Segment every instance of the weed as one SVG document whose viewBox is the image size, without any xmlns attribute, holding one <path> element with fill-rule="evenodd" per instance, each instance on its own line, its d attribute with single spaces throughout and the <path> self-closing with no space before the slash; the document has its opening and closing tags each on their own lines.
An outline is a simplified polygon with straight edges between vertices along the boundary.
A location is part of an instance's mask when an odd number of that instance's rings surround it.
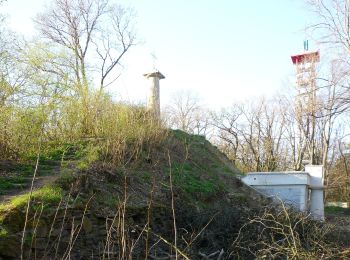
<svg viewBox="0 0 350 260">
<path fill-rule="evenodd" d="M 1 228 L 0 226 L 0 238 L 6 237 L 8 235 L 8 231 L 4 228 Z"/>
</svg>

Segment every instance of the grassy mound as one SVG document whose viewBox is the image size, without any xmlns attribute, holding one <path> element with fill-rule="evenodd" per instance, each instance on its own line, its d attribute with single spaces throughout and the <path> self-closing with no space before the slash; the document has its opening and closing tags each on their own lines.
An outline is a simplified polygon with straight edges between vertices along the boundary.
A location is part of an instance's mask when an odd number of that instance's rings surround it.
<svg viewBox="0 0 350 260">
<path fill-rule="evenodd" d="M 264 246 L 273 242 L 282 247 L 272 252 L 270 256 L 286 257 L 328 254 L 334 254 L 334 251 L 320 250 L 330 244 L 326 240 L 304 243 L 308 239 L 298 235 L 317 229 L 325 238 L 327 233 L 318 224 L 311 226 L 306 218 L 301 223 L 297 215 L 276 214 L 276 218 L 271 218 L 278 210 L 266 208 L 269 202 L 241 183 L 238 177 L 239 173 L 226 157 L 201 136 L 189 135 L 180 131 L 158 130 L 157 142 L 146 134 L 140 139 L 135 139 L 132 133 L 128 139 L 113 138 L 86 140 L 78 145 L 71 145 L 69 149 L 63 149 L 55 155 L 61 159 L 60 177 L 55 183 L 34 191 L 31 200 L 23 248 L 23 255 L 29 258 L 35 256 L 39 258 L 97 258 L 106 257 L 111 259 L 150 258 L 166 258 L 179 256 L 184 259 L 202 259 L 210 255 L 214 257 L 243 258 L 261 257 L 269 254 Z M 21 240 L 28 194 L 24 194 L 0 206 L 0 257 L 17 258 L 21 255 Z M 280 225 L 297 227 L 295 233 L 286 228 L 282 234 L 272 232 L 279 229 Z M 271 232 L 263 233 L 264 225 L 269 225 Z M 299 242 L 295 247 L 286 245 L 286 242 Z M 251 240 L 252 234 L 257 235 L 256 244 Z M 259 221 L 256 216 L 264 216 Z M 299 238 L 293 240 L 291 236 Z M 284 243 L 280 244 L 278 238 Z"/>
</svg>

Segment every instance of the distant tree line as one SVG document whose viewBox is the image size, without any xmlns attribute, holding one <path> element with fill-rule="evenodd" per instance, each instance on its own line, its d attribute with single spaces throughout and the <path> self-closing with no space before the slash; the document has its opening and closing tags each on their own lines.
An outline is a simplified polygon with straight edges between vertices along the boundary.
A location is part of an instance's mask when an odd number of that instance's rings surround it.
<svg viewBox="0 0 350 260">
<path fill-rule="evenodd" d="M 232 161 L 242 172 L 259 171 L 266 171 L 303 170 L 303 165 L 309 162 L 324 166 L 326 191 L 327 199 L 350 201 L 350 195 L 350 139 L 350 123 L 349 119 L 350 95 L 350 2 L 343 0 L 306 0 L 317 21 L 308 28 L 310 33 L 315 35 L 316 40 L 325 47 L 331 58 L 329 63 L 323 62 L 322 66 L 327 69 L 317 76 L 315 93 L 316 99 L 311 105 L 304 103 L 297 105 L 297 91 L 285 91 L 289 94 L 278 95 L 270 99 L 263 98 L 247 102 L 235 103 L 231 106 L 215 112 L 209 112 L 188 94 L 178 94 L 170 109 L 170 126 L 181 129 L 190 133 L 207 135 Z M 321 55 L 327 56 L 327 52 Z"/>
<path fill-rule="evenodd" d="M 172 104 L 165 109 L 166 113 L 165 118 L 169 126 L 194 134 L 206 135 L 209 139 L 221 149 L 242 172 L 263 171 L 263 172 L 292 170 L 299 171 L 304 169 L 304 164 L 309 163 L 310 156 L 314 157 L 314 164 L 323 165 L 325 169 L 325 179 L 328 186 L 329 196 L 337 192 L 337 199 L 349 200 L 348 189 L 350 185 L 349 165 L 350 156 L 348 152 L 349 144 L 346 137 L 350 134 L 348 112 L 337 113 L 334 108 L 335 101 L 334 86 L 325 86 L 318 89 L 318 93 L 315 134 L 312 136 L 315 146 L 310 155 L 311 136 L 307 135 L 310 122 L 299 116 L 296 110 L 296 101 L 293 96 L 276 96 L 270 99 L 263 98 L 244 102 L 235 103 L 230 106 L 219 111 L 210 111 L 200 104 L 198 98 L 189 92 L 183 92 L 177 93 Z"/>
</svg>

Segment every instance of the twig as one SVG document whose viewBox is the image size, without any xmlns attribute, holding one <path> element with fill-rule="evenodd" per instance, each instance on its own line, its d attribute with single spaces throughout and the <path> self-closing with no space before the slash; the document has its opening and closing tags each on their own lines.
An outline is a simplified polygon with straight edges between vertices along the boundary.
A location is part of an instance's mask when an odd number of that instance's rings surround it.
<svg viewBox="0 0 350 260">
<path fill-rule="evenodd" d="M 35 181 L 39 163 L 40 158 L 41 144 L 41 139 L 40 137 L 39 147 L 37 155 L 36 163 L 34 173 L 31 182 L 31 186 L 26 209 L 25 219 L 21 241 L 21 260 L 23 260 L 23 255 L 25 236 L 27 225 L 29 213 L 30 205 L 31 200 L 34 186 L 34 181 Z"/>
<path fill-rule="evenodd" d="M 150 227 L 151 215 L 151 211 L 152 207 L 153 197 L 155 186 L 155 179 L 153 175 L 153 183 L 150 195 L 150 198 L 147 210 L 147 221 L 146 225 L 147 227 L 147 231 Z M 146 239 L 145 244 L 146 242 L 145 249 L 145 260 L 147 260 L 147 258 L 149 254 L 149 234 L 150 233 L 146 232 Z"/>
<path fill-rule="evenodd" d="M 75 231 L 73 227 L 72 228 L 72 238 L 71 242 L 69 246 L 69 249 L 65 258 L 63 259 L 65 259 L 69 258 L 70 260 L 70 256 L 71 250 L 72 250 L 79 235 L 83 225 L 83 223 L 86 213 L 88 206 L 91 200 L 94 196 L 94 193 L 89 199 L 86 204 L 84 210 L 80 225 L 77 226 L 77 233 L 76 233 L 74 238 L 74 235 Z M 74 217 L 73 220 L 74 222 Z"/>
<path fill-rule="evenodd" d="M 45 259 L 47 255 L 48 251 L 47 250 L 50 240 L 52 233 L 54 229 L 54 225 L 56 221 L 57 215 L 63 200 L 63 197 L 62 197 L 56 209 L 56 210 L 53 221 L 52 222 L 49 233 L 47 240 L 47 241 L 44 252 L 45 252 L 44 256 L 43 258 Z"/>
<path fill-rule="evenodd" d="M 171 198 L 171 202 L 172 210 L 173 219 L 174 237 L 174 245 L 176 249 L 177 247 L 177 235 L 176 218 L 175 212 L 174 197 L 173 189 L 172 172 L 172 168 L 170 154 L 169 150 L 166 152 L 168 152 L 169 168 L 169 174 L 170 178 L 169 183 L 170 181 Z M 178 259 L 178 255 L 176 250 L 175 252 L 175 256 L 176 260 Z"/>
<path fill-rule="evenodd" d="M 149 232 L 151 233 L 157 237 L 162 241 L 168 245 L 181 255 L 184 259 L 189 260 L 191 259 L 183 252 L 173 244 L 164 238 L 162 236 L 155 233 L 150 230 L 149 230 L 145 232 Z"/>
<path fill-rule="evenodd" d="M 218 211 L 217 213 L 212 216 L 212 217 L 207 223 L 194 238 L 188 243 L 186 249 L 185 247 L 185 251 L 198 237 L 206 228 L 213 220 L 219 213 Z"/>
</svg>

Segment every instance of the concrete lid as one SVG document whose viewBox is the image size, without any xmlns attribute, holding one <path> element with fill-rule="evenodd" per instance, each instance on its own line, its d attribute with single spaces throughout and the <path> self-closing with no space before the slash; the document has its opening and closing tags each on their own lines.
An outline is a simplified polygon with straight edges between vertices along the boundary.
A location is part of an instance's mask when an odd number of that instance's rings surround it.
<svg viewBox="0 0 350 260">
<path fill-rule="evenodd" d="M 264 186 L 269 185 L 267 186 L 282 185 L 310 185 L 310 176 L 308 173 L 304 172 L 274 172 L 268 173 L 256 172 L 254 173 L 249 173 L 241 180 L 247 184 L 251 186 L 258 186 L 262 185 Z"/>
<path fill-rule="evenodd" d="M 163 74 L 158 71 L 155 71 L 157 72 L 153 72 L 144 74 L 142 75 L 145 76 L 147 78 L 154 77 L 158 77 L 160 79 L 164 79 L 165 77 Z"/>
<path fill-rule="evenodd" d="M 305 175 L 309 175 L 309 173 L 305 171 L 285 171 L 283 172 L 249 172 L 245 175 L 282 175 L 280 174 L 284 175 L 288 174 Z"/>
</svg>

